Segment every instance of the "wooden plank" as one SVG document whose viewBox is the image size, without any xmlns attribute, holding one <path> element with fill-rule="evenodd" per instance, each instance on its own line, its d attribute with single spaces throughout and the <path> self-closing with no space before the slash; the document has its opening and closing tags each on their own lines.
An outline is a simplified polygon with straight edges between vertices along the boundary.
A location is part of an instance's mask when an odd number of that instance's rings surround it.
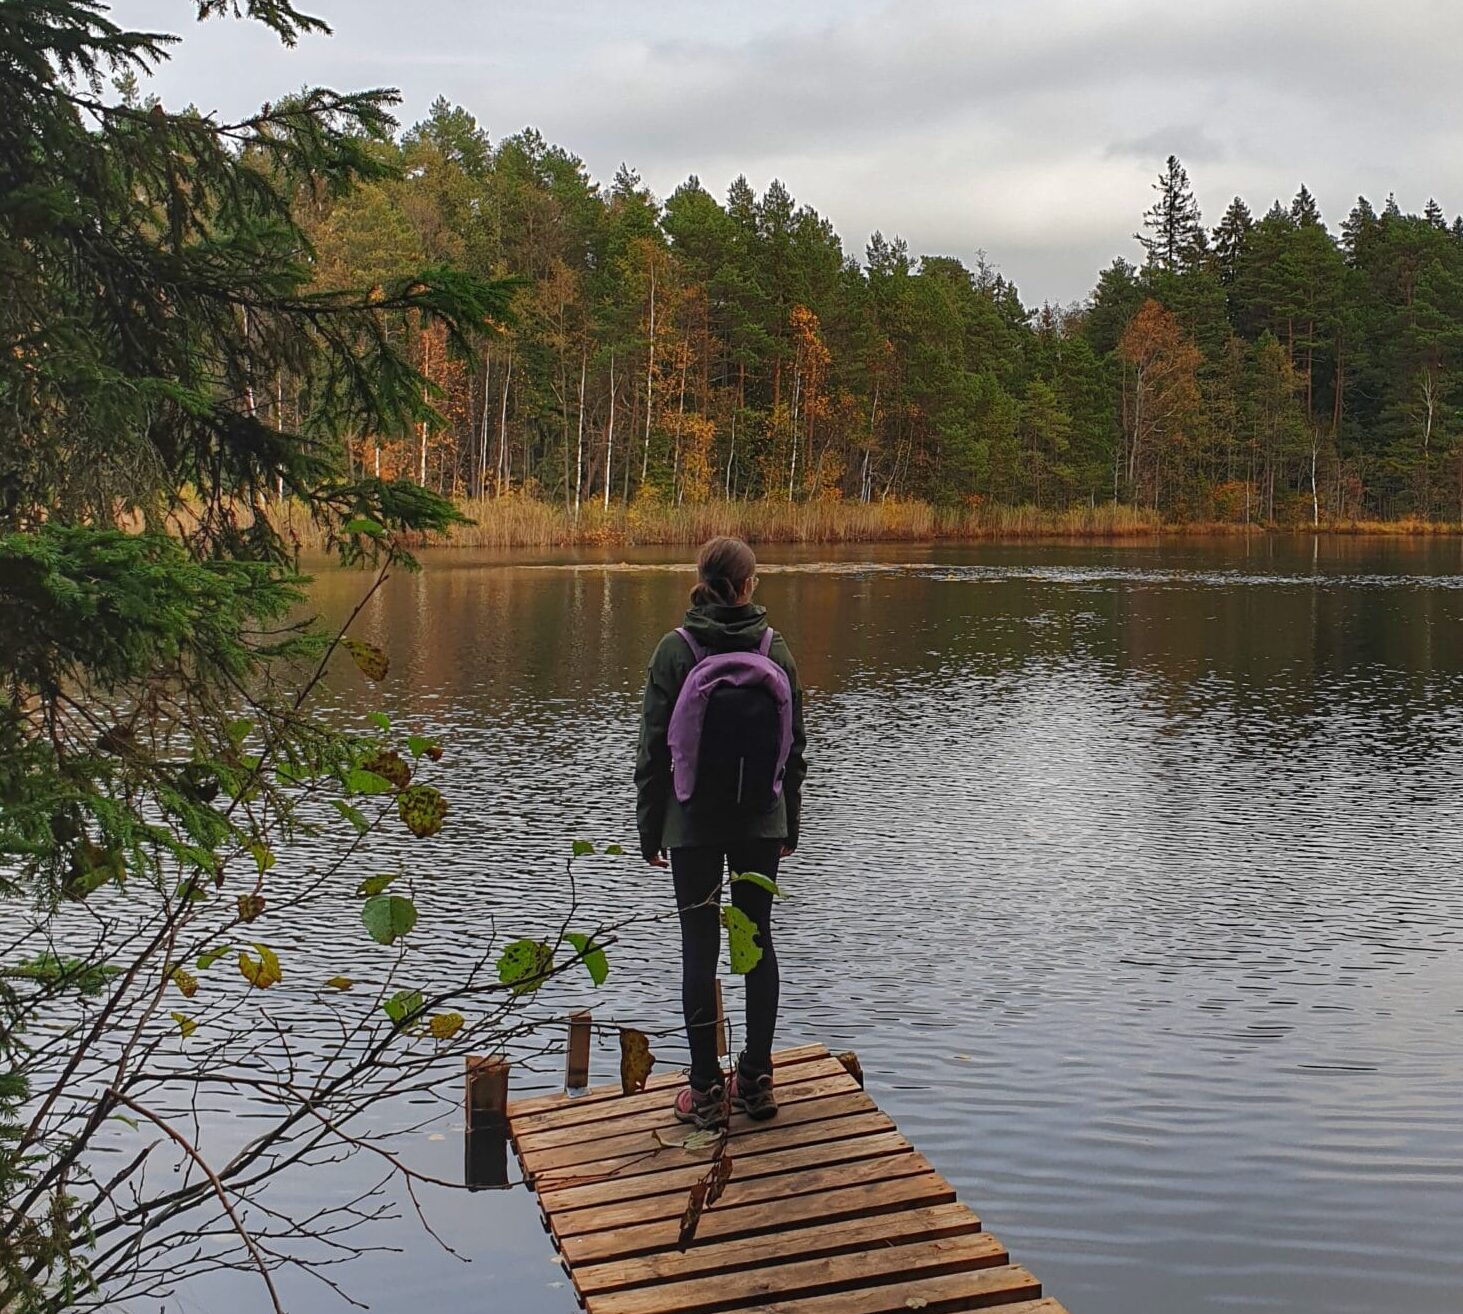
<svg viewBox="0 0 1463 1314">
<path fill-rule="evenodd" d="M 710 1314 L 714 1311 L 753 1308 L 761 1314 L 797 1298 L 833 1294 L 845 1301 L 859 1288 L 884 1283 L 907 1283 L 914 1279 L 999 1266 L 1011 1273 L 1003 1246 L 988 1234 L 976 1233 L 817 1259 L 770 1264 L 740 1274 L 733 1280 L 716 1277 L 696 1278 L 585 1296 L 587 1314 Z M 836 1307 L 845 1312 L 849 1306 L 841 1304 Z"/>
<path fill-rule="evenodd" d="M 660 1130 L 668 1140 L 682 1138 L 694 1129 L 678 1122 L 671 1114 L 668 1101 L 662 1095 L 654 1105 L 618 1118 L 524 1132 L 515 1131 L 514 1138 L 521 1154 L 568 1145 L 585 1145 L 613 1137 Z M 842 1069 L 819 1078 L 778 1088 L 779 1118 L 793 1105 L 825 1096 L 858 1094 L 858 1087 Z"/>
<path fill-rule="evenodd" d="M 734 1161 L 733 1175 L 721 1199 L 703 1218 L 703 1228 L 712 1220 L 747 1206 L 771 1202 L 786 1203 L 797 1198 L 934 1173 L 927 1159 L 904 1146 L 906 1152 L 827 1167 L 816 1157 L 809 1157 L 804 1169 L 745 1181 L 739 1174 L 743 1165 Z M 635 1229 L 667 1222 L 679 1223 L 690 1188 L 698 1178 L 689 1174 L 674 1190 L 588 1209 L 551 1210 L 545 1205 L 557 1239 L 613 1233 L 597 1237 L 608 1253 L 633 1254 L 639 1237 L 631 1235 Z M 648 1183 L 656 1179 L 641 1178 Z"/>
<path fill-rule="evenodd" d="M 685 1139 L 695 1128 L 677 1122 L 667 1110 L 650 1124 L 626 1133 L 563 1145 L 555 1144 L 543 1148 L 517 1143 L 520 1160 L 530 1173 L 617 1159 L 665 1147 L 665 1141 L 676 1142 Z M 752 1124 L 740 1119 L 730 1125 L 730 1140 L 734 1142 L 749 1135 L 770 1137 L 790 1126 L 877 1112 L 877 1108 L 867 1095 L 854 1089 L 797 1103 L 780 1112 L 774 1123 Z M 685 1153 L 674 1143 L 671 1147 L 676 1153 Z M 663 1139 L 656 1139 L 655 1131 L 660 1131 Z"/>
<path fill-rule="evenodd" d="M 974 1271 L 913 1277 L 859 1290 L 805 1298 L 770 1297 L 737 1306 L 716 1305 L 716 1309 L 734 1308 L 758 1314 L 907 1314 L 912 1309 L 920 1309 L 926 1314 L 954 1314 L 996 1307 L 1003 1314 L 1030 1310 L 1034 1314 L 1067 1314 L 1060 1306 L 1049 1312 L 1040 1300 L 1041 1284 L 1023 1267 L 1008 1264 Z M 589 1314 L 601 1314 L 601 1303 L 589 1307 Z"/>
<path fill-rule="evenodd" d="M 896 1231 L 902 1218 L 925 1209 L 954 1205 L 956 1191 L 937 1173 L 927 1172 L 885 1181 L 866 1182 L 817 1193 L 730 1205 L 724 1199 L 703 1213 L 695 1243 L 695 1249 L 775 1232 L 800 1249 L 822 1225 L 839 1223 L 856 1231 L 861 1220 L 877 1217 L 879 1228 Z M 579 1265 L 605 1263 L 678 1249 L 680 1215 L 604 1233 L 600 1232 L 559 1238 L 560 1249 L 579 1277 Z M 963 1206 L 957 1206 L 964 1224 L 959 1231 L 980 1231 L 979 1217 Z"/>
<path fill-rule="evenodd" d="M 532 1096 L 513 1101 L 509 1106 L 509 1115 L 514 1121 L 562 1106 L 568 1102 L 562 1092 Z M 825 1045 L 814 1044 L 781 1051 L 775 1056 L 776 1072 L 801 1062 L 828 1057 L 828 1051 Z M 575 1105 L 586 1105 L 607 1099 L 625 1099 L 619 1083 L 592 1088 L 571 1102 Z M 684 1071 L 679 1068 L 652 1076 L 647 1083 L 647 1090 L 664 1090 L 674 1088 L 685 1080 Z"/>
<path fill-rule="evenodd" d="M 689 1159 L 704 1165 L 710 1161 L 711 1150 L 699 1152 L 699 1158 L 682 1149 L 660 1147 L 649 1135 L 627 1138 L 629 1143 L 613 1157 L 588 1157 L 572 1148 L 556 1149 L 520 1162 L 535 1189 L 546 1191 L 588 1182 L 658 1171 L 675 1162 Z M 780 1150 L 895 1130 L 888 1116 L 877 1111 L 783 1121 L 764 1127 L 733 1129 L 729 1142 L 738 1161 Z M 815 1112 L 824 1101 L 810 1101 L 806 1108 Z"/>
<path fill-rule="evenodd" d="M 1000 1242 L 982 1232 L 979 1218 L 955 1200 L 955 1192 L 863 1093 L 841 1063 L 819 1045 L 776 1056 L 781 1116 L 765 1126 L 735 1118 L 727 1145 L 733 1173 L 718 1204 L 703 1212 L 694 1243 L 682 1249 L 679 1224 L 691 1189 L 704 1176 L 714 1156 L 712 1146 L 690 1153 L 678 1144 L 690 1131 L 671 1116 L 666 1096 L 686 1078 L 679 1071 L 654 1078 L 643 1093 L 626 1097 L 610 1086 L 573 1100 L 555 1096 L 516 1101 L 507 1109 L 520 1159 L 588 1314 L 900 1314 L 909 1309 L 950 1314 L 1000 1307 L 1007 1314 L 1067 1314 L 1026 1269 L 1013 1265 Z"/>
<path fill-rule="evenodd" d="M 965 1207 L 948 1203 L 929 1207 L 911 1207 L 906 1203 L 901 1212 L 792 1229 L 784 1228 L 760 1235 L 714 1242 L 699 1232 L 692 1248 L 574 1267 L 576 1287 L 585 1296 L 651 1284 L 685 1280 L 860 1252 L 980 1232 L 980 1223 Z M 996 1242 L 992 1254 L 1000 1253 L 993 1263 L 1005 1263 L 1005 1253 Z"/>
<path fill-rule="evenodd" d="M 1068 1314 L 1068 1310 L 1052 1297 L 1035 1300 L 1022 1300 L 1015 1303 L 1005 1303 L 998 1306 L 1000 1314 Z M 970 1311 L 991 1307 L 964 1303 L 950 1310 L 948 1314 L 966 1314 Z"/>
<path fill-rule="evenodd" d="M 668 1111 L 673 1098 L 673 1092 L 663 1087 L 633 1095 L 588 1102 L 586 1097 L 573 1098 L 561 1097 L 554 1108 L 523 1116 L 511 1112 L 515 1135 L 525 1139 L 549 1130 L 576 1127 L 589 1129 L 592 1123 L 612 1124 L 617 1119 L 648 1111 Z M 846 1075 L 846 1071 L 838 1061 L 830 1056 L 809 1059 L 778 1070 L 776 1075 L 779 1097 L 788 1094 L 811 1081 Z"/>
<path fill-rule="evenodd" d="M 617 1176 L 601 1181 L 552 1189 L 545 1183 L 538 1193 L 545 1212 L 572 1226 L 574 1217 L 582 1211 L 599 1211 L 609 1206 L 675 1193 L 684 1201 L 684 1194 L 707 1170 L 704 1162 L 687 1162 L 682 1155 L 662 1161 L 657 1171 L 637 1175 Z M 749 1187 L 749 1183 L 777 1175 L 793 1182 L 801 1172 L 816 1167 L 834 1168 L 864 1160 L 883 1160 L 912 1151 L 908 1141 L 895 1130 L 754 1156 L 738 1153 L 733 1178 L 727 1189 L 729 1198 Z"/>
</svg>

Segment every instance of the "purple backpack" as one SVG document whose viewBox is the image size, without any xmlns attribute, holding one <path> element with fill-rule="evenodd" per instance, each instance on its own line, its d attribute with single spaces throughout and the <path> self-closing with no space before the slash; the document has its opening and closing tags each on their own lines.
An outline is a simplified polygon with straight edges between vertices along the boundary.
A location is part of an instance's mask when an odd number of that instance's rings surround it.
<svg viewBox="0 0 1463 1314">
<path fill-rule="evenodd" d="M 684 627 L 677 630 L 696 660 L 679 693 L 669 724 L 668 739 L 676 797 L 680 802 L 723 815 L 755 815 L 771 810 L 780 796 L 792 739 L 792 690 L 786 671 L 768 656 L 775 633 L 770 627 L 763 633 L 758 650 L 710 653 Z"/>
</svg>

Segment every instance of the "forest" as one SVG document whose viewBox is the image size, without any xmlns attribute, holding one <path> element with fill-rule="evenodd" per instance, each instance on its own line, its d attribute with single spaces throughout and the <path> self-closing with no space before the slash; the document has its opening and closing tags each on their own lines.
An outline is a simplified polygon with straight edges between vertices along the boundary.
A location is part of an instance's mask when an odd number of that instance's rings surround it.
<svg viewBox="0 0 1463 1314">
<path fill-rule="evenodd" d="M 494 142 L 467 111 L 439 99 L 424 122 L 375 147 L 393 168 L 339 196 L 301 190 L 295 201 L 319 289 L 381 286 L 424 265 L 516 282 L 511 316 L 472 354 L 452 351 L 443 330 L 401 323 L 407 355 L 431 384 L 420 419 L 407 435 L 360 434 L 350 456 L 362 473 L 405 478 L 457 498 L 516 497 L 561 505 L 575 517 L 587 506 L 691 506 L 714 500 L 931 504 L 938 508 L 1137 507 L 1170 522 L 1329 524 L 1367 520 L 1463 521 L 1463 218 L 1449 223 L 1435 201 L 1420 216 L 1362 198 L 1333 232 L 1306 187 L 1260 212 L 1238 197 L 1207 227 L 1182 164 L 1171 156 L 1156 184 L 1153 208 L 1135 219 L 1144 263 L 1114 259 L 1083 303 L 1030 307 L 993 264 L 911 253 L 905 241 L 875 232 L 860 257 L 845 251 L 832 223 L 775 181 L 760 195 L 741 177 L 720 201 L 691 176 L 662 203 L 627 165 L 602 187 L 576 156 L 530 129 Z M 308 403 L 284 371 L 251 387 L 248 401 L 284 426 Z"/>
</svg>

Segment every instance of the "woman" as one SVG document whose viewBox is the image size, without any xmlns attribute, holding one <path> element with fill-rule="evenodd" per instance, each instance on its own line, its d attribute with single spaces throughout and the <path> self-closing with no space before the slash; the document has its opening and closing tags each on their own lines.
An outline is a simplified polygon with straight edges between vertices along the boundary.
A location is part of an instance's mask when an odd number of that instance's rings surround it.
<svg viewBox="0 0 1463 1314">
<path fill-rule="evenodd" d="M 733 875 L 752 871 L 775 881 L 779 862 L 798 847 L 801 788 L 806 771 L 801 689 L 792 655 L 782 637 L 769 631 L 765 609 L 751 603 L 757 583 L 755 555 L 740 538 L 720 537 L 707 542 L 697 558 L 698 580 L 682 627 L 664 636 L 652 656 L 646 687 L 635 776 L 640 847 L 646 862 L 672 871 L 681 929 L 684 1015 L 692 1058 L 689 1085 L 676 1096 L 676 1117 L 700 1127 L 721 1126 L 728 1102 L 759 1121 L 776 1115 L 771 1058 L 780 981 L 770 922 L 773 894 L 752 880 L 732 880 L 730 900 L 755 923 L 762 957 L 747 975 L 747 1039 L 727 1093 L 717 1053 L 715 986 L 720 943 L 720 894 L 728 867 Z"/>
</svg>

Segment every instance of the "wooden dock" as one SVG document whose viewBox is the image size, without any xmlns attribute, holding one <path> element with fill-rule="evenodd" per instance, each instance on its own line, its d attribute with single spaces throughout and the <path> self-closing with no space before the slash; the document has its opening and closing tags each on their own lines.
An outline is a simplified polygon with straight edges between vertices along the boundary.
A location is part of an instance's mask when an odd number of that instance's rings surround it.
<svg viewBox="0 0 1463 1314">
<path fill-rule="evenodd" d="M 544 1218 L 587 1314 L 709 1314 L 713 1311 L 754 1311 L 760 1314 L 949 1314 L 998 1306 L 1007 1314 L 1066 1314 L 1026 1269 L 1011 1263 L 1005 1248 L 868 1097 L 842 1064 L 820 1045 L 780 1052 L 775 1059 L 780 1115 L 758 1125 L 737 1114 L 723 1151 L 733 1164 L 723 1195 L 701 1215 L 694 1240 L 680 1248 L 681 1223 L 691 1189 L 707 1175 L 716 1147 L 684 1148 L 690 1130 L 673 1118 L 668 1104 L 683 1075 L 652 1078 L 642 1094 L 624 1095 L 619 1086 L 596 1088 L 574 1099 L 561 1095 L 523 1099 L 508 1105 L 508 1125 L 525 1177 L 540 1199 Z"/>
</svg>

